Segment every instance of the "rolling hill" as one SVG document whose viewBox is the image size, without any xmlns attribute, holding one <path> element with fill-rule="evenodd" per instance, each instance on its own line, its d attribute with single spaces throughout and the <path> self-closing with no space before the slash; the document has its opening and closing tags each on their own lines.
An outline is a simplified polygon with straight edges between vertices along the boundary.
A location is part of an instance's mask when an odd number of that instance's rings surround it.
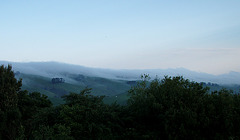
<svg viewBox="0 0 240 140">
<path fill-rule="evenodd" d="M 127 92 L 132 86 L 136 84 L 136 81 L 140 80 L 140 76 L 143 74 L 149 74 L 153 79 L 157 74 L 158 78 L 162 78 L 164 75 L 175 76 L 182 76 L 188 79 L 199 82 L 205 82 L 207 87 L 208 85 L 213 90 L 219 90 L 223 88 L 231 89 L 235 92 L 238 92 L 240 88 L 240 73 L 235 72 L 231 72 L 227 74 L 219 75 L 210 75 L 210 74 L 194 72 L 183 68 L 173 69 L 167 69 L 163 70 L 159 69 L 151 70 L 118 70 L 104 69 L 92 68 L 55 62 L 43 62 L 21 63 L 1 61 L 0 62 L 1 65 L 6 65 L 11 64 L 15 73 L 16 78 L 21 78 L 23 81 L 23 85 L 21 89 L 31 91 L 29 92 L 37 91 L 47 95 L 49 98 L 55 105 L 63 103 L 61 96 L 67 94 L 70 92 L 80 93 L 79 92 L 86 87 L 92 88 L 92 94 L 97 96 L 102 95 L 106 95 L 105 102 L 111 103 L 116 100 L 120 103 L 125 103 L 129 97 Z M 66 81 L 64 83 L 60 83 L 52 84 L 52 78 L 62 78 Z"/>
<path fill-rule="evenodd" d="M 51 101 L 55 104 L 59 104 L 63 102 L 61 98 L 61 96 L 62 96 L 71 92 L 79 93 L 82 90 L 87 87 L 92 89 L 92 94 L 98 96 L 103 95 L 107 97 L 105 98 L 110 98 L 115 97 L 124 93 L 127 93 L 131 86 L 127 81 L 119 80 L 115 80 L 97 77 L 91 77 L 80 75 L 71 75 L 65 76 L 72 80 L 70 81 L 72 82 L 65 81 L 67 82 L 54 84 L 52 83 L 52 79 L 51 77 L 47 77 L 36 75 L 24 74 L 21 73 L 16 76 L 19 80 L 20 78 L 24 81 L 23 82 L 22 90 L 27 90 L 31 92 L 37 91 L 44 94 L 48 96 Z"/>
</svg>

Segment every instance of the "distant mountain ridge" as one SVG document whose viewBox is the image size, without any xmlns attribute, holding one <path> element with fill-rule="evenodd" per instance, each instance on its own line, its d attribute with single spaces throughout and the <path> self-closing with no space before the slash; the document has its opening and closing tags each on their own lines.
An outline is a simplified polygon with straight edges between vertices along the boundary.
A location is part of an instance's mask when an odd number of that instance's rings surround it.
<svg viewBox="0 0 240 140">
<path fill-rule="evenodd" d="M 133 80 L 139 80 L 141 75 L 144 74 L 149 74 L 152 79 L 154 79 L 157 75 L 159 79 L 166 75 L 171 76 L 182 76 L 185 78 L 198 82 L 208 82 L 220 84 L 240 84 L 240 73 L 238 72 L 230 72 L 226 74 L 218 75 L 211 75 L 211 74 L 195 72 L 184 68 L 168 69 L 157 69 L 135 70 L 114 70 L 110 69 L 92 68 L 82 66 L 63 63 L 55 62 L 31 62 L 27 63 L 0 61 L 0 64 L 6 65 L 10 64 L 12 65 L 15 72 L 18 71 L 22 73 L 42 76 L 51 78 L 52 77 L 61 77 L 66 78 L 66 82 L 70 82 L 73 80 L 68 78 L 66 75 L 69 74 L 79 74 L 88 76 L 93 77 L 98 77 L 110 79 L 120 80 L 124 80 L 128 81 Z"/>
</svg>

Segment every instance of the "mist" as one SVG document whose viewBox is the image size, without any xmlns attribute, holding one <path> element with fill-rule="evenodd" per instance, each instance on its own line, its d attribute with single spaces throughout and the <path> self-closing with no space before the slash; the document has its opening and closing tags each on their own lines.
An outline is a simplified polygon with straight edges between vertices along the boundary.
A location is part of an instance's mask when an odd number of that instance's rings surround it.
<svg viewBox="0 0 240 140">
<path fill-rule="evenodd" d="M 157 77 L 161 79 L 165 76 L 182 76 L 190 80 L 198 82 L 208 82 L 220 84 L 240 84 L 240 73 L 236 72 L 232 72 L 224 74 L 218 75 L 214 75 L 192 71 L 184 68 L 168 69 L 148 69 L 142 70 L 144 69 L 134 70 L 125 69 L 119 70 L 107 69 L 95 68 L 91 68 L 82 66 L 63 63 L 55 62 L 34 62 L 24 63 L 14 62 L 0 61 L 1 65 L 8 65 L 8 64 L 12 65 L 14 72 L 18 71 L 21 73 L 41 76 L 49 78 L 60 77 L 66 79 L 66 82 L 72 83 L 76 82 L 71 78 L 71 75 L 82 75 L 92 77 L 98 77 L 116 80 L 124 80 L 128 81 L 133 80 L 140 80 L 141 75 L 148 74 L 153 80 Z"/>
</svg>

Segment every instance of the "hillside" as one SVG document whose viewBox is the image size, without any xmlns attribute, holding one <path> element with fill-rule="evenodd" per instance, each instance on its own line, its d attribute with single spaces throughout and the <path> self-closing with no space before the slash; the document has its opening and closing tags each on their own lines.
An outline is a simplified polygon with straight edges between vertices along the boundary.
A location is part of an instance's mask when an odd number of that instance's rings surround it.
<svg viewBox="0 0 240 140">
<path fill-rule="evenodd" d="M 106 98 L 108 98 L 112 96 L 115 97 L 115 96 L 123 93 L 127 93 L 131 86 L 127 81 L 119 80 L 115 80 L 103 78 L 95 77 L 91 77 L 80 75 L 71 75 L 65 76 L 72 82 L 65 81 L 67 82 L 61 83 L 53 84 L 50 77 L 45 77 L 37 75 L 21 74 L 21 73 L 16 76 L 16 77 L 23 80 L 23 84 L 22 88 L 23 90 L 27 90 L 31 92 L 36 91 L 40 92 L 48 96 L 51 101 L 55 103 L 53 104 L 58 104 L 62 103 L 62 101 L 61 96 L 62 96 L 71 92 L 79 93 L 82 90 L 87 87 L 92 89 L 92 93 L 97 96 L 102 95 L 106 96 Z"/>
<path fill-rule="evenodd" d="M 182 76 L 191 80 L 199 82 L 205 82 L 205 86 L 210 87 L 211 91 L 218 90 L 223 88 L 232 89 L 235 93 L 239 91 L 240 87 L 238 83 L 240 83 L 240 74 L 236 72 L 232 72 L 228 74 L 220 75 L 217 76 L 203 73 L 199 73 L 191 71 L 181 68 L 177 69 L 157 70 L 115 70 L 105 69 L 89 68 L 80 66 L 61 63 L 53 62 L 18 63 L 10 62 L 6 62 L 4 61 L 0 63 L 5 65 L 10 64 L 12 65 L 16 75 L 16 78 L 23 78 L 23 84 L 22 89 L 27 90 L 32 92 L 37 91 L 47 95 L 52 102 L 57 105 L 63 103 L 61 96 L 67 94 L 71 92 L 79 93 L 84 87 L 92 88 L 92 93 L 97 96 L 100 95 L 106 95 L 105 102 L 110 103 L 114 102 L 115 100 L 119 103 L 124 104 L 128 98 L 128 90 L 132 87 L 130 86 L 136 85 L 136 81 L 140 80 L 140 75 L 145 73 L 149 74 L 153 80 L 157 74 L 159 79 L 165 75 L 174 76 Z M 52 84 L 52 78 L 62 78 L 66 81 L 63 83 Z"/>
<path fill-rule="evenodd" d="M 154 77 L 158 76 L 158 78 L 162 78 L 166 75 L 171 76 L 182 76 L 185 78 L 198 82 L 204 82 L 209 83 L 207 82 L 216 83 L 222 85 L 240 84 L 240 73 L 238 72 L 233 72 L 233 71 L 228 73 L 219 75 L 215 75 L 204 73 L 197 72 L 189 70 L 184 68 L 180 68 L 172 69 L 173 68 L 165 69 L 152 69 L 130 70 L 117 70 L 109 69 L 91 68 L 77 65 L 73 65 L 64 63 L 52 62 L 40 62 L 22 63 L 14 62 L 0 61 L 0 63 L 5 65 L 12 64 L 14 72 L 18 71 L 22 73 L 42 76 L 45 77 L 61 77 L 65 78 L 68 83 L 73 81 L 73 80 L 65 75 L 69 76 L 70 74 L 77 75 L 82 75 L 92 77 L 99 77 L 108 79 L 123 80 L 129 81 L 134 80 L 139 80 L 141 75 L 144 74 L 149 74 L 151 78 L 156 78 Z"/>
</svg>

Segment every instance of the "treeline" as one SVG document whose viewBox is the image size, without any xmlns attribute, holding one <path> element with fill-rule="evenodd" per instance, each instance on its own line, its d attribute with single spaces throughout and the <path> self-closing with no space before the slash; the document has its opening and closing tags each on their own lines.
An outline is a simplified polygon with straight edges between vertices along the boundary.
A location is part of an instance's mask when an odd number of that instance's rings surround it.
<svg viewBox="0 0 240 140">
<path fill-rule="evenodd" d="M 232 94 L 231 91 L 224 90 L 209 93 L 209 89 L 196 82 L 191 82 L 181 77 L 166 77 L 161 80 L 157 79 L 149 82 L 148 77 L 144 76 L 142 81 L 129 90 L 130 98 L 126 106 L 122 106 L 115 104 L 108 105 L 103 103 L 103 96 L 95 96 L 91 95 L 91 89 L 87 88 L 79 93 L 73 93 L 63 96 L 65 104 L 54 107 L 45 95 L 35 92 L 31 93 L 21 90 L 21 80 L 16 80 L 10 66 L 6 67 L 0 66 L 0 139 L 7 140 L 53 140 L 104 139 L 192 139 L 221 139 L 240 139 L 240 97 L 236 94 Z"/>
</svg>

